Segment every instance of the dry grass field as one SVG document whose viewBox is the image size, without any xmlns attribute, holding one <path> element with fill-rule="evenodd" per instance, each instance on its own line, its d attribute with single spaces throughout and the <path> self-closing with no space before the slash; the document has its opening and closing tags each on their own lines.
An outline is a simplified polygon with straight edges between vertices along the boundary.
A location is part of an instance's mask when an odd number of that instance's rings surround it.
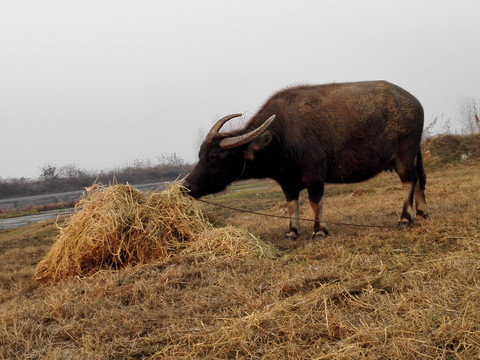
<svg viewBox="0 0 480 360">
<path fill-rule="evenodd" d="M 216 226 L 232 225 L 247 230 L 274 251 L 257 253 L 253 256 L 183 252 L 117 270 L 101 270 L 87 277 L 76 276 L 55 282 L 34 281 L 35 268 L 50 249 L 59 233 L 54 220 L 0 233 L 0 359 L 356 359 L 479 359 L 480 352 L 480 167 L 467 161 L 463 164 L 427 168 L 428 181 L 426 194 L 431 216 L 406 229 L 395 228 L 400 213 L 403 193 L 396 174 L 384 173 L 365 183 L 345 185 L 329 185 L 326 192 L 325 213 L 331 234 L 323 240 L 309 241 L 311 223 L 303 222 L 301 244 L 285 242 L 282 237 L 287 228 L 287 220 L 240 213 L 210 205 L 199 204 L 204 215 Z M 230 192 L 208 197 L 212 202 L 284 216 L 286 207 L 279 188 L 271 181 L 236 184 Z M 347 223 L 387 226 L 380 228 L 338 225 L 333 223 Z M 311 217 L 308 202 L 303 198 L 302 217 Z M 59 220 L 58 226 L 65 226 L 65 220 Z"/>
</svg>

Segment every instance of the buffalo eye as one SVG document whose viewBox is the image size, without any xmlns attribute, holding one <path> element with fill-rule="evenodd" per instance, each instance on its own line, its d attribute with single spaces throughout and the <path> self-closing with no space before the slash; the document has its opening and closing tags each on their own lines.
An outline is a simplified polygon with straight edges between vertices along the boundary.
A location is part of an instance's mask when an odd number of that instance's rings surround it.
<svg viewBox="0 0 480 360">
<path fill-rule="evenodd" d="M 220 152 L 216 150 L 213 150 L 209 152 L 208 157 L 208 161 L 215 161 L 221 158 L 221 156 Z"/>
<path fill-rule="evenodd" d="M 215 162 L 222 161 L 226 159 L 231 155 L 231 151 L 218 148 L 219 149 L 213 149 L 208 153 L 207 160 L 209 162 Z"/>
</svg>

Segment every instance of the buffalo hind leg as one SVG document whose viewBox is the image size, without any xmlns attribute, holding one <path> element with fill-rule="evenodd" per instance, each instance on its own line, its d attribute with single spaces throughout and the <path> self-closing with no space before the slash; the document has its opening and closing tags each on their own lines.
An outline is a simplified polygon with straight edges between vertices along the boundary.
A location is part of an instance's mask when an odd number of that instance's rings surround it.
<svg viewBox="0 0 480 360">
<path fill-rule="evenodd" d="M 328 231 L 323 213 L 323 202 L 322 198 L 323 196 L 324 188 L 323 184 L 309 187 L 308 186 L 309 202 L 314 214 L 314 226 L 313 230 L 312 239 L 317 239 L 322 238 L 328 235 Z"/>
<path fill-rule="evenodd" d="M 413 223 L 415 216 L 415 211 L 413 207 L 414 197 L 416 185 L 418 181 L 418 176 L 417 169 L 415 165 L 415 160 L 416 154 L 413 156 L 404 153 L 401 159 L 398 155 L 395 159 L 395 169 L 401 180 L 404 193 L 404 199 L 402 212 L 399 224 L 399 226 L 407 226 Z"/>
<path fill-rule="evenodd" d="M 415 216 L 415 211 L 413 207 L 414 193 L 415 188 L 417 181 L 413 182 L 409 181 L 402 181 L 402 185 L 404 190 L 404 201 L 403 208 L 399 225 L 404 226 L 412 224 L 414 220 Z"/>
<path fill-rule="evenodd" d="M 425 198 L 426 175 L 424 170 L 421 152 L 417 153 L 417 164 L 416 162 L 418 176 L 418 180 L 416 184 L 414 192 L 415 196 L 415 203 L 416 207 L 417 217 L 428 218 L 428 209 Z"/>
<path fill-rule="evenodd" d="M 416 216 L 420 217 L 425 219 L 429 217 L 425 198 L 424 190 L 426 189 L 424 187 L 422 188 L 420 181 L 417 181 L 415 188 L 415 194 Z"/>
</svg>

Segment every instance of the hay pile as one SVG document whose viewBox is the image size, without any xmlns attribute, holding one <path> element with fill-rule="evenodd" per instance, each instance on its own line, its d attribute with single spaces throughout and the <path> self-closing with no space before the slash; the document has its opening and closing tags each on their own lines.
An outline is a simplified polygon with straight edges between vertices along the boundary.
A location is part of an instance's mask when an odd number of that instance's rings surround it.
<svg viewBox="0 0 480 360">
<path fill-rule="evenodd" d="M 214 257 L 228 257 L 273 256 L 274 249 L 244 230 L 232 227 L 216 228 L 206 221 L 201 211 L 192 199 L 183 195 L 179 184 L 169 185 L 164 191 L 143 193 L 130 185 L 115 185 L 107 187 L 97 184 L 88 189 L 87 195 L 78 203 L 75 211 L 68 221 L 66 226 L 60 229 L 60 234 L 50 251 L 37 266 L 35 276 L 36 280 L 45 281 L 54 281 L 73 276 L 87 276 L 104 269 L 115 269 L 128 265 L 133 265 L 166 258 L 181 253 L 189 256 Z"/>
</svg>

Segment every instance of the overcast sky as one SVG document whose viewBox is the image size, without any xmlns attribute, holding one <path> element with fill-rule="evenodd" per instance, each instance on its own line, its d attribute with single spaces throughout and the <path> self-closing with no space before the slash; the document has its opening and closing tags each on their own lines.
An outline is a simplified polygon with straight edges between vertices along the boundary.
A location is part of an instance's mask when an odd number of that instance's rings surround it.
<svg viewBox="0 0 480 360">
<path fill-rule="evenodd" d="M 402 86 L 416 96 L 424 106 L 426 124 L 435 118 L 455 124 L 459 99 L 470 96 L 480 100 L 480 0 L 427 1 L 340 0 L 271 0 L 214 1 L 72 0 L 40 1 L 0 0 L 0 177 L 38 177 L 42 166 L 75 164 L 90 171 L 124 166 L 138 159 L 150 159 L 154 163 L 159 155 L 175 153 L 188 162 L 196 161 L 200 130 L 207 132 L 214 121 L 227 114 L 239 112 L 252 116 L 271 94 L 285 86 L 363 80 L 384 79 Z"/>
</svg>

